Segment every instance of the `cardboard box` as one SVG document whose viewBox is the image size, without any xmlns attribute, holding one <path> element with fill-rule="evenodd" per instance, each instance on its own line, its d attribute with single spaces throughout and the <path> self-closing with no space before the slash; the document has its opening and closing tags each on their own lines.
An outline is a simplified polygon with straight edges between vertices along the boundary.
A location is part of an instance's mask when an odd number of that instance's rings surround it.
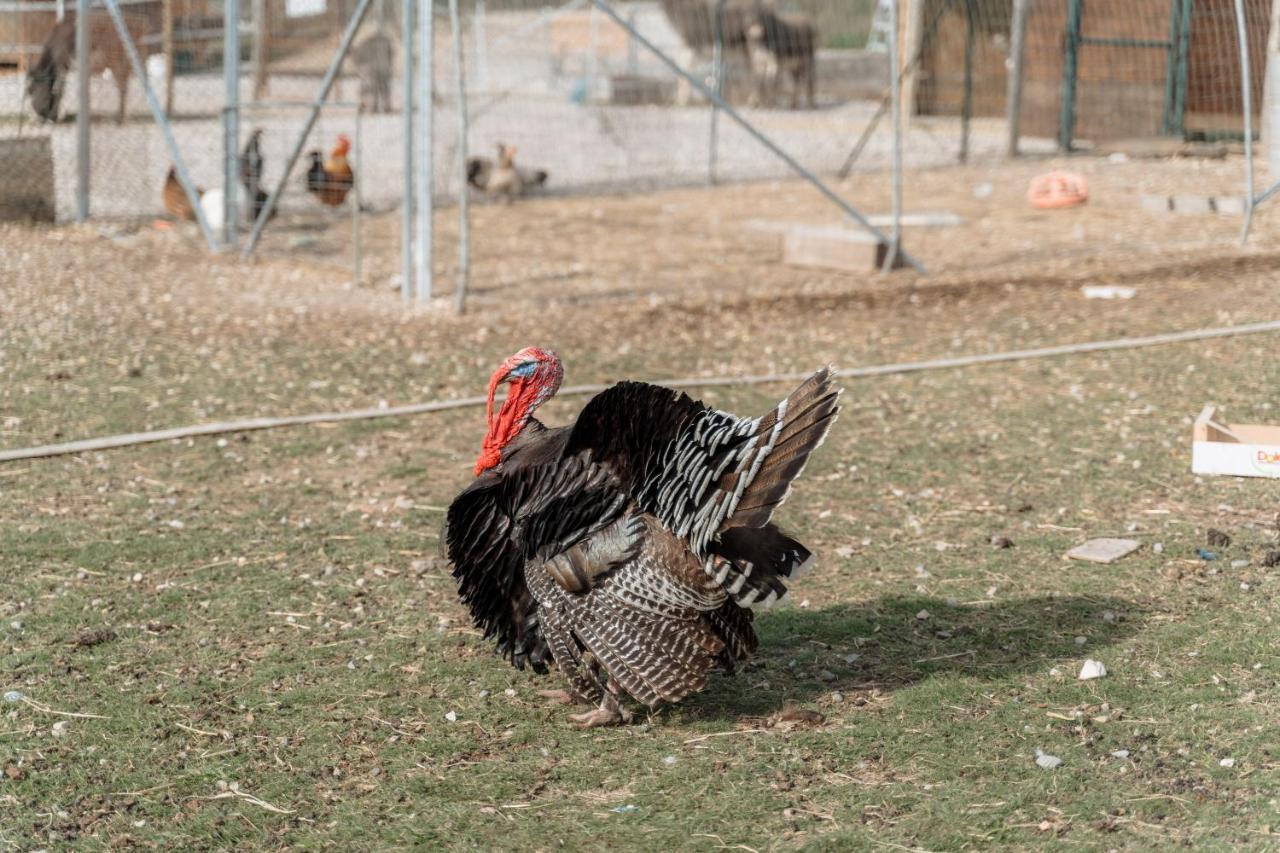
<svg viewBox="0 0 1280 853">
<path fill-rule="evenodd" d="M 1202 411 L 1193 426 L 1192 472 L 1202 474 L 1260 477 L 1280 479 L 1280 426 L 1236 424 L 1227 425 L 1218 420 L 1216 406 L 1208 405 Z"/>
</svg>

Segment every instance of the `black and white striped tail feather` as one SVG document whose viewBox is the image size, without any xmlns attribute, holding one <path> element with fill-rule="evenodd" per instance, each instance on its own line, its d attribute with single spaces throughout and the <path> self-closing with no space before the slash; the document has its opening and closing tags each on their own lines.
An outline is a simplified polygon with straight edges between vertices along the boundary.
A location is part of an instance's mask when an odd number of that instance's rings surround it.
<svg viewBox="0 0 1280 853">
<path fill-rule="evenodd" d="M 800 476 L 812 452 L 820 447 L 839 412 L 838 401 L 841 391 L 830 387 L 831 368 L 824 368 L 804 383 L 762 421 L 776 416 L 775 437 L 761 452 L 751 476 L 742 484 L 723 527 L 728 528 L 737 526 L 758 527 L 768 523 L 774 509 L 785 501 L 795 480 Z"/>
<path fill-rule="evenodd" d="M 727 592 L 734 603 L 743 606 L 770 606 L 787 593 L 787 584 L 812 566 L 815 558 L 807 548 L 771 523 L 759 528 L 736 527 L 725 530 L 716 546 L 722 554 L 716 558 L 716 570 L 712 578 Z"/>
<path fill-rule="evenodd" d="M 832 368 L 824 368 L 805 381 L 772 411 L 758 420 L 760 437 L 764 438 L 749 470 L 735 485 L 730 511 L 720 527 L 714 548 L 720 557 L 709 556 L 703 567 L 741 605 L 770 605 L 786 593 L 785 579 L 793 578 L 810 566 L 814 560 L 806 547 L 781 533 L 769 521 L 774 511 L 789 495 L 793 482 L 802 472 L 811 453 L 822 444 L 837 415 L 840 390 L 831 388 Z"/>
</svg>

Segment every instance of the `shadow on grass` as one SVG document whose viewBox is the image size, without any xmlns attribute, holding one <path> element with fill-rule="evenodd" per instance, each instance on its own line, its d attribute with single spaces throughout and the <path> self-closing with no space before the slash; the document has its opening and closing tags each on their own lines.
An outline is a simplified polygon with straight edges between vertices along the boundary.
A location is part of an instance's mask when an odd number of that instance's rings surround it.
<svg viewBox="0 0 1280 853">
<path fill-rule="evenodd" d="M 731 677 L 715 676 L 703 693 L 687 698 L 679 707 L 697 717 L 751 716 L 772 714 L 790 703 L 804 703 L 834 691 L 894 690 L 940 675 L 959 675 L 971 678 L 992 679 L 1051 666 L 1053 661 L 1082 658 L 1133 633 L 1142 619 L 1135 604 L 1118 598 L 1038 597 L 987 604 L 947 604 L 931 597 L 895 596 L 862 605 L 839 605 L 817 610 L 793 608 L 757 614 L 756 625 L 762 643 L 756 657 Z"/>
</svg>

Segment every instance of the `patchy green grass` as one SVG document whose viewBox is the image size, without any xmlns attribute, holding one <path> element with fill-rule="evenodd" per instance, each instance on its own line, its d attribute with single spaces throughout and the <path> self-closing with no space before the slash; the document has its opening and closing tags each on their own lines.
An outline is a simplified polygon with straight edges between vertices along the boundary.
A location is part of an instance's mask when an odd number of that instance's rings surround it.
<svg viewBox="0 0 1280 853">
<path fill-rule="evenodd" d="M 0 466 L 0 687 L 22 695 L 0 705 L 0 843 L 16 847 L 604 849 L 1040 849 L 1151 849 L 1177 843 L 1204 848 L 1274 849 L 1277 843 L 1277 568 L 1262 565 L 1277 543 L 1275 484 L 1189 475 L 1190 418 L 1211 398 L 1236 421 L 1275 421 L 1280 372 L 1275 338 L 1257 337 L 846 383 L 845 412 L 781 519 L 821 556 L 784 605 L 758 615 L 763 653 L 732 677 L 715 677 L 706 692 L 624 728 L 579 732 L 536 692 L 555 682 L 508 668 L 472 631 L 437 552 L 441 509 L 466 481 L 482 428 L 479 411 L 190 441 Z M 628 307 L 601 336 L 592 308 L 533 318 L 423 319 L 388 330 L 383 318 L 357 313 L 270 322 L 215 306 L 191 346 L 192 315 L 132 318 L 127 300 L 66 321 L 59 344 L 28 325 L 5 339 L 7 446 L 239 414 L 476 393 L 494 360 L 527 340 L 554 341 L 568 362 L 571 380 L 801 367 L 832 359 L 847 364 L 1202 325 L 1224 304 L 1250 304 L 1254 320 L 1278 308 L 1267 275 L 1152 284 L 1133 305 L 1084 303 L 1072 287 L 998 288 L 869 306 L 856 298 L 787 296 L 716 310 Z M 1105 534 L 1137 537 L 1143 550 L 1110 567 L 1068 562 L 1061 555 L 1080 540 Z M 705 398 L 734 411 L 762 411 L 784 387 L 709 390 Z M 1211 526 L 1233 537 L 1209 562 L 1198 556 Z M 1075 680 L 1086 657 L 1106 663 L 1106 679 Z M 570 419 L 580 398 L 548 405 L 548 421 Z M 1037 749 L 1063 760 L 1056 770 L 1036 766 Z M 782 713 L 791 705 L 821 713 L 820 721 Z M 96 333 L 109 315 L 118 334 Z"/>
</svg>

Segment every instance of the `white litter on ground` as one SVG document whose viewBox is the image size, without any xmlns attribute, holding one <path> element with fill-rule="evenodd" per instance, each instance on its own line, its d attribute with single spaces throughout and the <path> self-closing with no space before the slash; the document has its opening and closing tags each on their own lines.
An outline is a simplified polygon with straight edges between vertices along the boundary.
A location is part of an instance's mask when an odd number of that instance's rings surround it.
<svg viewBox="0 0 1280 853">
<path fill-rule="evenodd" d="M 1132 299 L 1136 294 L 1136 289 L 1132 287 L 1109 285 L 1086 285 L 1081 288 L 1082 295 L 1089 299 Z"/>
<path fill-rule="evenodd" d="M 1231 758 L 1222 758 L 1219 763 L 1220 766 L 1226 768 L 1233 768 L 1235 765 L 1235 759 Z"/>
<path fill-rule="evenodd" d="M 1048 770 L 1057 769 L 1062 763 L 1062 758 L 1045 753 L 1041 749 L 1036 748 L 1035 753 L 1036 756 L 1035 760 L 1037 765 L 1042 768 Z"/>
<path fill-rule="evenodd" d="M 1088 659 L 1084 663 L 1078 676 L 1078 680 L 1089 680 L 1104 677 L 1107 673 L 1105 666 L 1099 661 Z"/>
</svg>

